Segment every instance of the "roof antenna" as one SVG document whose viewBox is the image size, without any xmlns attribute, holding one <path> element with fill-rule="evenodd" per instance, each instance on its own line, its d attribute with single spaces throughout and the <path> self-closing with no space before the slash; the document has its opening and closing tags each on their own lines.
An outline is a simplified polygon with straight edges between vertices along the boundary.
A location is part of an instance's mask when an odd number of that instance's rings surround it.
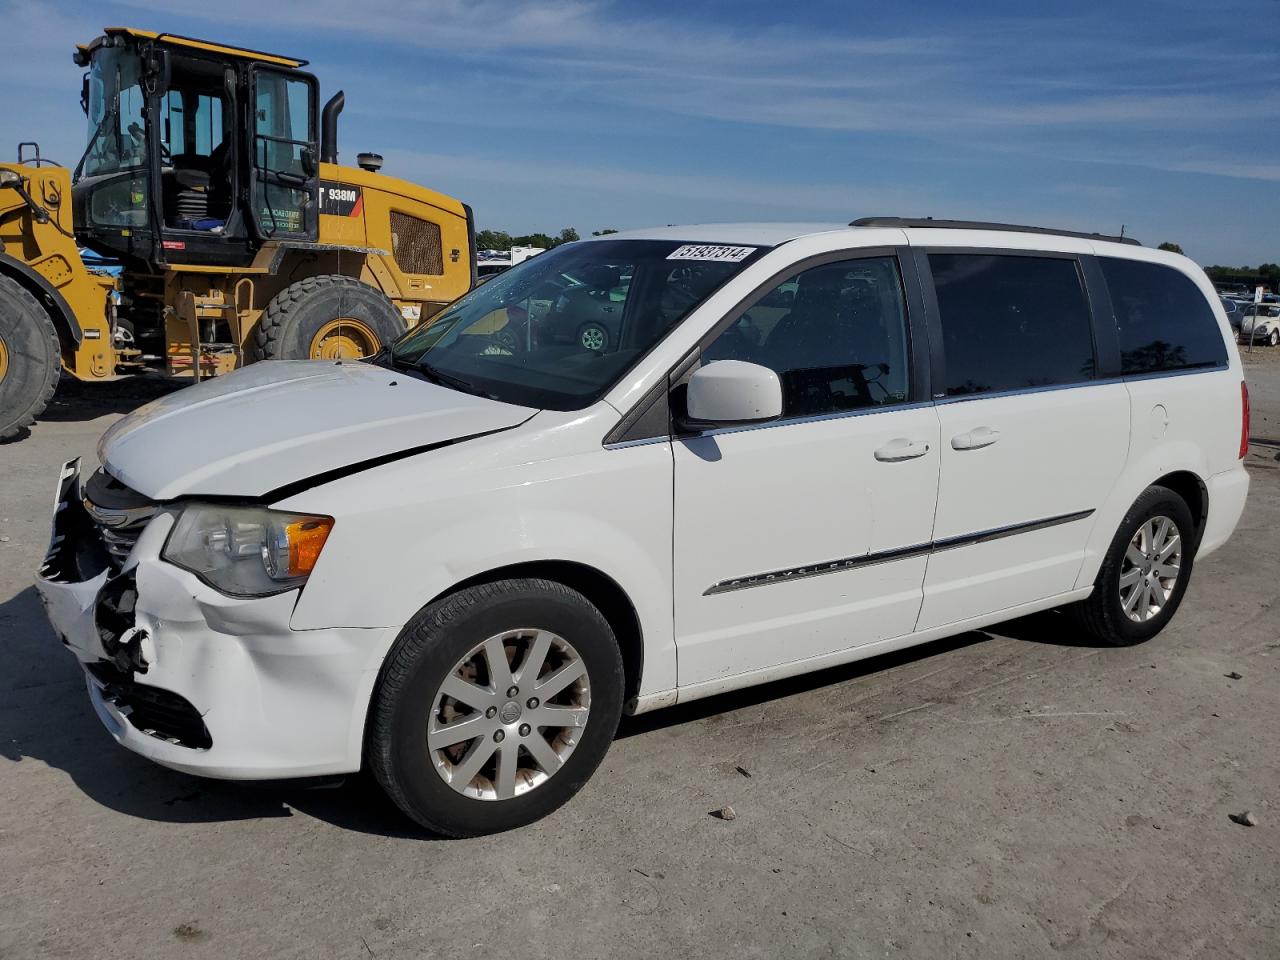
<svg viewBox="0 0 1280 960">
<path fill-rule="evenodd" d="M 1122 223 L 1122 224 L 1119 236 L 1122 240 L 1125 236 L 1126 225 Z"/>
</svg>

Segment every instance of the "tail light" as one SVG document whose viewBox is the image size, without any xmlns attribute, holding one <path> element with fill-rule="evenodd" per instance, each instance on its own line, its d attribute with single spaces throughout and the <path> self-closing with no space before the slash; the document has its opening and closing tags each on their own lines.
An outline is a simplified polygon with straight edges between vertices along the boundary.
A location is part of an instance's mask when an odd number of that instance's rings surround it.
<svg viewBox="0 0 1280 960">
<path fill-rule="evenodd" d="M 1241 434 L 1239 452 L 1239 459 L 1246 458 L 1248 451 L 1250 427 L 1250 406 L 1249 393 L 1246 382 L 1242 381 L 1241 386 L 1242 415 L 1241 424 Z"/>
</svg>

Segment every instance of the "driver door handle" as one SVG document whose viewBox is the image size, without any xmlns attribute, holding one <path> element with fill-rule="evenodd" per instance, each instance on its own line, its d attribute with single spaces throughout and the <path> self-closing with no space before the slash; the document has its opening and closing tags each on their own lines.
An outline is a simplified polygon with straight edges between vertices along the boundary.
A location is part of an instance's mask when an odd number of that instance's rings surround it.
<svg viewBox="0 0 1280 960">
<path fill-rule="evenodd" d="M 912 440 L 905 438 L 895 438 L 874 451 L 875 459 L 882 462 L 898 462 L 920 457 L 928 453 L 931 445 L 926 441 Z"/>
<path fill-rule="evenodd" d="M 998 441 L 1000 434 L 998 430 L 985 426 L 980 426 L 966 433 L 958 434 L 952 438 L 951 443 L 954 450 L 973 450 L 989 446 Z"/>
</svg>

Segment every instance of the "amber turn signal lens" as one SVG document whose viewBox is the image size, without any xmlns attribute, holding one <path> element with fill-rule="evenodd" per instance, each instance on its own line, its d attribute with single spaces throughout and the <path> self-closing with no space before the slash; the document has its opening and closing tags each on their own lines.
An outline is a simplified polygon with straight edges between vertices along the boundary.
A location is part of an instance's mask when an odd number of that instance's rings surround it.
<svg viewBox="0 0 1280 960">
<path fill-rule="evenodd" d="M 286 526 L 286 537 L 288 544 L 288 573 L 290 577 L 305 576 L 312 572 L 333 525 L 332 518 L 310 518 L 290 523 Z"/>
</svg>

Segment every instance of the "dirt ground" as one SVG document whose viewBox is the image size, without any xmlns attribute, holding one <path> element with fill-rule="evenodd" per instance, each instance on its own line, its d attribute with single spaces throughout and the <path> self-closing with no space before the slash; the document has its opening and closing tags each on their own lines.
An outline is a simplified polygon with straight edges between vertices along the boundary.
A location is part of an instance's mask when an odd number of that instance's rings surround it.
<svg viewBox="0 0 1280 960">
<path fill-rule="evenodd" d="M 92 714 L 77 665 L 52 637 L 31 584 L 45 542 L 57 465 L 76 453 L 89 457 L 107 424 L 160 388 L 132 383 L 63 395 L 28 438 L 0 452 L 0 958 L 455 957 L 1042 957 L 1259 958 L 1280 956 L 1280 590 L 1280 352 L 1257 348 L 1246 360 L 1258 441 L 1248 459 L 1253 481 L 1247 513 L 1231 543 L 1198 565 L 1185 603 L 1169 629 L 1144 647 L 1091 648 L 1056 615 L 1043 615 L 858 664 L 629 720 L 596 777 L 573 802 L 543 823 L 506 835 L 458 843 L 424 839 L 363 779 L 332 789 L 207 782 L 159 768 L 115 745 Z M 1228 814 L 1254 811 L 1260 825 L 1238 826 Z M 727 803 L 738 813 L 731 822 L 708 815 Z"/>
</svg>

